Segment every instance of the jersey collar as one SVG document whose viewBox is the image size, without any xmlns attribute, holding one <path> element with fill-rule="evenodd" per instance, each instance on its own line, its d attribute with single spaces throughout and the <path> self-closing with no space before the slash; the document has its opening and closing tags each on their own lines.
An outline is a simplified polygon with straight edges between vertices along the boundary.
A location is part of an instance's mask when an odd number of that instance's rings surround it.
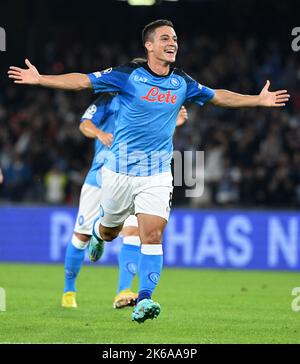
<svg viewBox="0 0 300 364">
<path fill-rule="evenodd" d="M 170 69 L 168 74 L 166 75 L 160 75 L 152 71 L 148 65 L 146 61 L 145 63 L 142 64 L 142 67 L 145 69 L 151 74 L 156 77 L 168 77 L 173 71 L 174 69 L 175 68 L 170 66 Z"/>
</svg>

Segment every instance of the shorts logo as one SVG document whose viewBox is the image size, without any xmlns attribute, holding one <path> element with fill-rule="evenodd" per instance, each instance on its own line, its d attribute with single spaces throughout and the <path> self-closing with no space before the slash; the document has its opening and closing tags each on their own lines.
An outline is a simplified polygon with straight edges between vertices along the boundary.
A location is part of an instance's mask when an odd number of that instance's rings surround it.
<svg viewBox="0 0 300 364">
<path fill-rule="evenodd" d="M 148 275 L 148 276 L 151 281 L 152 282 L 156 285 L 158 283 L 160 276 L 158 273 L 154 272 L 153 272 Z"/>
<path fill-rule="evenodd" d="M 176 87 L 180 86 L 180 83 L 179 79 L 178 79 L 174 77 L 170 79 L 172 80 L 170 81 L 173 86 Z"/>
<path fill-rule="evenodd" d="M 101 76 L 101 72 L 95 72 L 93 73 L 96 78 L 100 78 Z"/>
<path fill-rule="evenodd" d="M 79 225 L 83 225 L 84 223 L 84 216 L 82 215 L 80 215 L 78 219 L 78 221 Z"/>
<path fill-rule="evenodd" d="M 104 215 L 104 210 L 101 204 L 100 207 L 99 211 L 100 217 L 103 217 Z"/>
<path fill-rule="evenodd" d="M 137 265 L 134 263 L 128 263 L 127 266 L 128 271 L 132 274 L 133 274 L 133 275 L 137 273 Z"/>
</svg>

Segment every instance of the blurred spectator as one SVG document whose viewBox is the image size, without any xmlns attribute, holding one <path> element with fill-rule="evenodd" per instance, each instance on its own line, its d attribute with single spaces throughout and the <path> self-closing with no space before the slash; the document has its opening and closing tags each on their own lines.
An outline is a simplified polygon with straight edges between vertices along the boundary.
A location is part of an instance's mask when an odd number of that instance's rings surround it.
<svg viewBox="0 0 300 364">
<path fill-rule="evenodd" d="M 5 199 L 13 201 L 24 201 L 31 179 L 31 168 L 21 156 L 17 153 L 13 153 L 11 162 L 9 166 L 4 171 L 5 175 L 4 186 L 4 195 Z"/>
<path fill-rule="evenodd" d="M 60 170 L 58 166 L 54 166 L 45 176 L 45 190 L 46 202 L 47 202 L 51 204 L 60 204 L 64 202 L 65 201 L 66 191 L 66 187 L 68 179 L 66 174 L 65 174 Z"/>
</svg>

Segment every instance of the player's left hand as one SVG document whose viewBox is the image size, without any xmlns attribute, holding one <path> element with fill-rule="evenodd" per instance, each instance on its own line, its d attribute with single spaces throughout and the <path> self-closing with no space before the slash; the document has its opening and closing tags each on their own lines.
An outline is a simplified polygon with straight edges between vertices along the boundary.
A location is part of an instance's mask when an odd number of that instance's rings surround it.
<svg viewBox="0 0 300 364">
<path fill-rule="evenodd" d="M 184 107 L 186 106 L 181 106 L 181 108 L 178 114 L 177 120 L 176 122 L 176 126 L 180 126 L 184 124 L 188 119 L 188 113 L 186 108 Z"/>
<path fill-rule="evenodd" d="M 282 90 L 272 92 L 270 90 L 269 92 L 270 82 L 268 79 L 264 87 L 260 93 L 258 97 L 259 103 L 258 101 L 259 106 L 272 107 L 281 107 L 286 105 L 285 103 L 289 100 L 290 96 L 287 92 L 287 90 Z"/>
</svg>

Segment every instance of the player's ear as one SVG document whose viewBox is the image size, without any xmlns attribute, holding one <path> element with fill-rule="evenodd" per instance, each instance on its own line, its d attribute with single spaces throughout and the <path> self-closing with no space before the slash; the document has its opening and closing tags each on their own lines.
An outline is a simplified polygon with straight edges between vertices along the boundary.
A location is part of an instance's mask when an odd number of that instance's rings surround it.
<svg viewBox="0 0 300 364">
<path fill-rule="evenodd" d="M 145 41 L 145 47 L 149 53 L 150 52 L 153 50 L 153 45 L 151 41 L 147 41 L 146 43 Z"/>
</svg>

